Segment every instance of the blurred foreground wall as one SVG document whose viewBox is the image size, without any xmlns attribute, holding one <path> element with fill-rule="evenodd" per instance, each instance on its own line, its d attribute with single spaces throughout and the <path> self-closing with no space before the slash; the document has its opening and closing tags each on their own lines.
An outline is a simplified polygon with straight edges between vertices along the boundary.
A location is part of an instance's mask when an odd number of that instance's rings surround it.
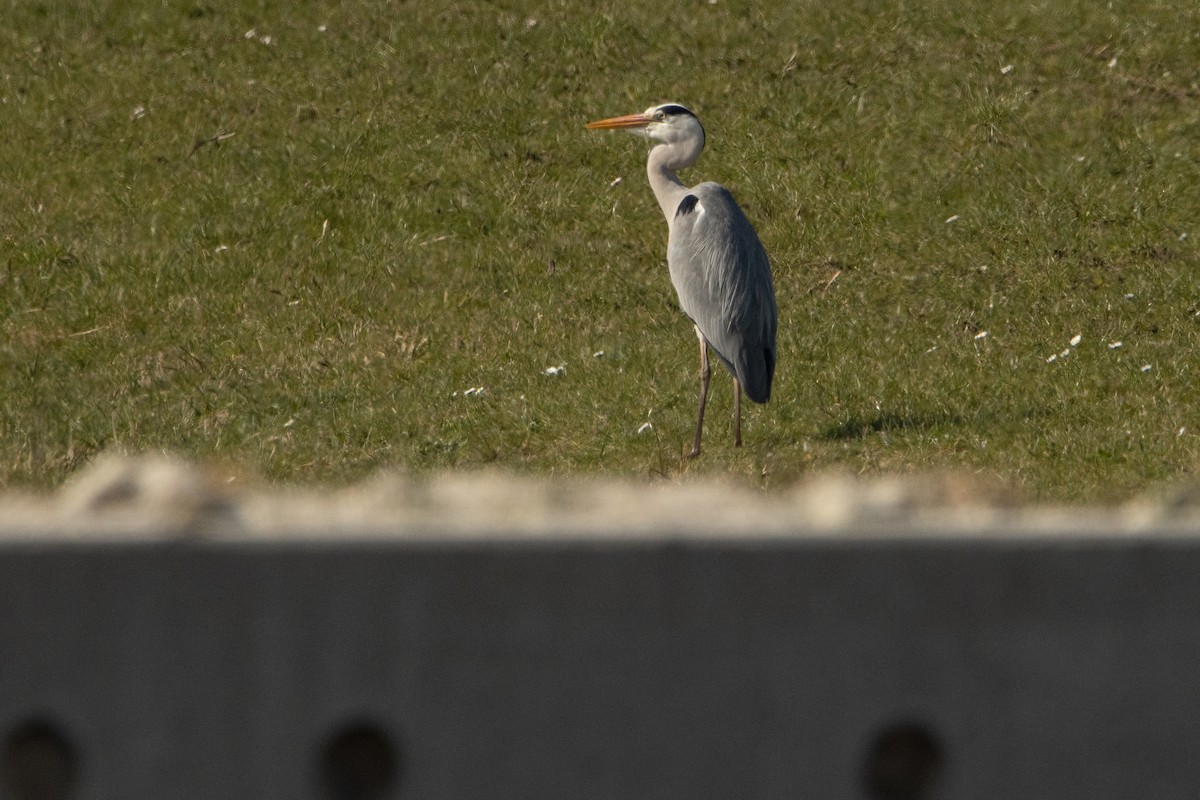
<svg viewBox="0 0 1200 800">
<path fill-rule="evenodd" d="M 322 495 L 234 490 L 200 471 L 169 463 L 109 462 L 54 498 L 11 498 L 0 515 L 0 798 L 445 798 L 721 798 L 1195 798 L 1200 789 L 1200 527 L 1186 511 L 1140 508 L 1093 513 L 1010 508 L 993 498 L 973 500 L 951 485 L 865 487 L 829 480 L 778 497 L 705 484 L 657 489 L 515 482 L 487 475 L 421 483 L 393 479 Z"/>
</svg>

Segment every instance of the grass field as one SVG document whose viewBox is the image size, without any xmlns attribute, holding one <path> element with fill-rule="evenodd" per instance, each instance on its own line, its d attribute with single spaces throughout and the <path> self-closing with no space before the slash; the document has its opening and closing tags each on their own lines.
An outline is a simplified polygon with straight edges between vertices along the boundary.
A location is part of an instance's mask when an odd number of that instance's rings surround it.
<svg viewBox="0 0 1200 800">
<path fill-rule="evenodd" d="M 0 485 L 55 486 L 100 451 L 169 451 L 277 481 L 343 483 L 385 467 L 417 472 L 488 465 L 534 474 L 598 474 L 652 479 L 726 475 L 772 488 L 830 468 L 864 474 L 951 471 L 1013 486 L 1033 500 L 1112 501 L 1190 479 L 1200 443 L 1200 6 L 1175 2 L 741 2 L 405 2 L 373 5 L 196 0 L 65 4 L 5 1 L 0 54 Z M 747 407 L 744 448 L 731 448 L 729 381 L 715 380 L 703 456 L 686 462 L 696 395 L 696 341 L 675 300 L 665 267 L 666 227 L 644 179 L 645 142 L 623 134 L 584 131 L 584 122 L 669 100 L 690 105 L 706 123 L 709 149 L 685 181 L 720 180 L 736 193 L 772 256 L 780 311 L 779 365 L 771 405 Z"/>
</svg>

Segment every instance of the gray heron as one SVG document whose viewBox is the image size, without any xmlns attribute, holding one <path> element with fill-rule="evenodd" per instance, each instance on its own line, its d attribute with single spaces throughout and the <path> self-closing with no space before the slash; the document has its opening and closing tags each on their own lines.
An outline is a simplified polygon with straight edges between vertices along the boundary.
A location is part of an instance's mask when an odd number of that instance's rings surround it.
<svg viewBox="0 0 1200 800">
<path fill-rule="evenodd" d="M 649 183 L 668 224 L 668 269 L 682 309 L 693 322 L 700 343 L 700 397 L 691 458 L 700 454 L 704 414 L 710 381 L 709 347 L 734 378 L 734 446 L 741 446 L 740 400 L 743 391 L 754 403 L 768 402 L 775 368 L 777 313 L 770 263 L 761 241 L 728 189 L 709 181 L 686 188 L 675 172 L 696 164 L 705 145 L 705 131 L 697 117 L 683 105 L 669 103 L 650 107 L 644 112 L 587 123 L 588 129 L 623 129 L 655 142 L 647 161 Z"/>
</svg>

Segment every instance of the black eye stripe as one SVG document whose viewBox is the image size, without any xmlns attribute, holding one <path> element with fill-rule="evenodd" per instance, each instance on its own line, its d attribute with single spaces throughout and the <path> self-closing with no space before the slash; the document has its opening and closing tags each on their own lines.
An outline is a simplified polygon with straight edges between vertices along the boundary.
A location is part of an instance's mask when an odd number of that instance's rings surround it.
<svg viewBox="0 0 1200 800">
<path fill-rule="evenodd" d="M 657 110 L 659 112 L 668 115 L 685 115 L 694 116 L 690 110 L 682 106 L 671 104 L 669 105 L 660 106 Z"/>
</svg>

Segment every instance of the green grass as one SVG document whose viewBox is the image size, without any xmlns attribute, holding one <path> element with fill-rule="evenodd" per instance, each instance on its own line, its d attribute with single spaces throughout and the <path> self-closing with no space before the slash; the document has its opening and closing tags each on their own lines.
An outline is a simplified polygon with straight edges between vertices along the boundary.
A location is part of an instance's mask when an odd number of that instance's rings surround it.
<svg viewBox="0 0 1200 800">
<path fill-rule="evenodd" d="M 984 476 L 1046 501 L 1114 500 L 1188 479 L 1198 464 L 1200 389 L 1200 7 L 1174 2 L 741 2 L 415 2 L 368 5 L 180 0 L 69 4 L 7 1 L 0 36 L 0 425 L 0 485 L 55 486 L 100 451 L 164 450 L 289 482 L 346 482 L 385 467 L 417 472 L 492 465 L 527 473 L 635 476 L 728 475 L 774 487 L 829 468 L 871 474 L 936 470 Z M 644 179 L 645 142 L 622 134 L 584 131 L 583 122 L 671 99 L 691 106 L 707 124 L 710 148 L 686 181 L 718 180 L 733 188 L 772 255 L 780 310 L 779 367 L 771 405 L 747 409 L 744 448 L 730 447 L 728 381 L 715 381 L 703 457 L 681 460 L 694 417 L 696 357 L 692 328 L 678 310 L 665 267 L 665 225 Z"/>
</svg>

